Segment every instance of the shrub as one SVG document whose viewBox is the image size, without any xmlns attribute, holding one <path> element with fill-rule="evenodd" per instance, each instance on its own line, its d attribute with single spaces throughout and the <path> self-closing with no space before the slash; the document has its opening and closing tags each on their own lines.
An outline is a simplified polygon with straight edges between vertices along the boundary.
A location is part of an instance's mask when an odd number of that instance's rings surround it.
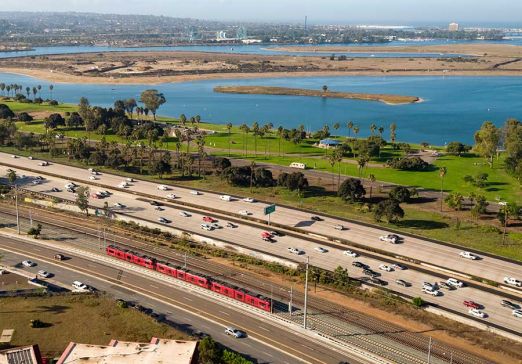
<svg viewBox="0 0 522 364">
<path fill-rule="evenodd" d="M 389 193 L 389 197 L 399 202 L 399 203 L 404 202 L 409 202 L 411 197 L 411 195 L 410 191 L 407 187 L 401 186 L 395 186 Z"/>
<path fill-rule="evenodd" d="M 425 304 L 422 298 L 420 297 L 414 297 L 412 300 L 412 304 L 416 307 L 421 307 Z"/>
<path fill-rule="evenodd" d="M 366 191 L 363 186 L 359 179 L 349 178 L 344 181 L 340 186 L 338 192 L 338 196 L 340 196 L 344 201 L 352 203 L 361 200 L 366 193 Z"/>
<path fill-rule="evenodd" d="M 28 123 L 29 122 L 33 121 L 33 117 L 26 112 L 22 112 L 18 114 L 18 120 L 21 121 Z"/>
<path fill-rule="evenodd" d="M 420 157 L 415 156 L 408 158 L 400 158 L 392 159 L 387 161 L 387 165 L 393 168 L 401 170 L 411 170 L 418 171 L 427 170 L 431 165 L 420 158 Z"/>
<path fill-rule="evenodd" d="M 0 119 L 10 119 L 15 117 L 15 115 L 11 109 L 6 105 L 4 104 L 0 104 Z"/>
<path fill-rule="evenodd" d="M 387 199 L 378 203 L 375 208 L 374 213 L 374 217 L 377 222 L 381 221 L 382 217 L 385 217 L 388 222 L 393 223 L 398 221 L 399 219 L 404 217 L 404 210 L 400 206 L 399 202 L 393 199 Z"/>
</svg>

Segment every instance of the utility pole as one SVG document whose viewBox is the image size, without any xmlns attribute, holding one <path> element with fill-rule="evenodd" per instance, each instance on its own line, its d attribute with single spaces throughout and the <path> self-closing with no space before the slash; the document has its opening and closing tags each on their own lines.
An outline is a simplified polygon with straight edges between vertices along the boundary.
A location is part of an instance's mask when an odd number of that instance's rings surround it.
<svg viewBox="0 0 522 364">
<path fill-rule="evenodd" d="M 498 204 L 504 208 L 504 218 L 502 244 L 503 245 L 505 245 L 506 238 L 507 222 L 507 217 L 508 213 L 507 202 L 501 201 Z"/>
<path fill-rule="evenodd" d="M 289 310 L 290 316 L 292 316 L 293 308 L 293 283 L 290 289 L 290 293 Z"/>
<path fill-rule="evenodd" d="M 16 215 L 17 233 L 20 234 L 20 221 L 19 216 L 18 199 L 18 190 L 16 184 L 15 186 L 15 199 Z"/>
<path fill-rule="evenodd" d="M 432 343 L 432 339 L 431 335 L 429 339 L 428 354 L 428 359 L 427 364 L 430 364 L 431 362 L 431 349 Z"/>
<path fill-rule="evenodd" d="M 309 264 L 309 257 L 307 257 L 306 267 L 305 280 L 305 287 L 304 306 L 304 316 L 303 325 L 304 329 L 307 329 L 307 310 L 308 290 L 308 284 Z"/>
</svg>

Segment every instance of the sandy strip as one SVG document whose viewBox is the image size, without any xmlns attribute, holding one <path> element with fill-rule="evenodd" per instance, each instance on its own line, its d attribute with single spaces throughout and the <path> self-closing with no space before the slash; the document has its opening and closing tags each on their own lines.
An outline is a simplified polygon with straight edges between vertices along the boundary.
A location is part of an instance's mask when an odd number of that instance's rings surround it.
<svg viewBox="0 0 522 364">
<path fill-rule="evenodd" d="M 119 78 L 115 78 L 84 76 L 79 76 L 48 70 L 35 69 L 5 68 L 0 68 L 0 73 L 9 73 L 32 77 L 53 83 L 86 84 L 121 84 L 144 85 L 156 85 L 164 83 L 176 83 L 197 81 L 260 78 L 320 77 L 341 76 L 377 76 L 381 77 L 390 76 L 491 76 L 522 76 L 522 72 L 515 70 L 481 70 L 459 71 L 446 72 L 442 71 L 412 71 L 388 72 L 385 73 L 377 71 L 330 71 L 308 72 L 278 72 L 256 73 L 218 73 L 198 75 L 188 75 L 153 77 L 143 76 Z"/>
</svg>

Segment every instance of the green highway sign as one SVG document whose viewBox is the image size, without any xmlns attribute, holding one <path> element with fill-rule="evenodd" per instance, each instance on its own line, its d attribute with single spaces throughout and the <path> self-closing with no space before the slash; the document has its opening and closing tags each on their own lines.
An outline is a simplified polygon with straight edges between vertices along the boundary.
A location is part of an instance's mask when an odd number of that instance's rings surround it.
<svg viewBox="0 0 522 364">
<path fill-rule="evenodd" d="M 270 214 L 275 212 L 276 208 L 276 206 L 277 205 L 274 204 L 270 205 L 264 208 L 264 215 L 270 215 Z"/>
</svg>

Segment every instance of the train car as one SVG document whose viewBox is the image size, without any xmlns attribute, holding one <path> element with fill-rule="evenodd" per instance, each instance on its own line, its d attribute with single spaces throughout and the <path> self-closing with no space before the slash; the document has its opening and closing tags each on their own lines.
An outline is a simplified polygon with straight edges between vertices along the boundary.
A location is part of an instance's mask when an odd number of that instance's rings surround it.
<svg viewBox="0 0 522 364">
<path fill-rule="evenodd" d="M 195 273 L 180 267 L 175 267 L 168 263 L 158 261 L 154 258 L 150 257 L 128 250 L 120 248 L 114 245 L 109 245 L 106 249 L 106 254 L 114 257 L 146 268 L 155 270 L 160 273 L 171 276 L 178 279 L 203 288 L 209 289 L 217 293 L 258 308 L 268 312 L 271 312 L 271 301 L 263 296 L 247 292 L 241 288 L 232 286 L 230 284 L 218 281 L 200 274 Z"/>
</svg>

